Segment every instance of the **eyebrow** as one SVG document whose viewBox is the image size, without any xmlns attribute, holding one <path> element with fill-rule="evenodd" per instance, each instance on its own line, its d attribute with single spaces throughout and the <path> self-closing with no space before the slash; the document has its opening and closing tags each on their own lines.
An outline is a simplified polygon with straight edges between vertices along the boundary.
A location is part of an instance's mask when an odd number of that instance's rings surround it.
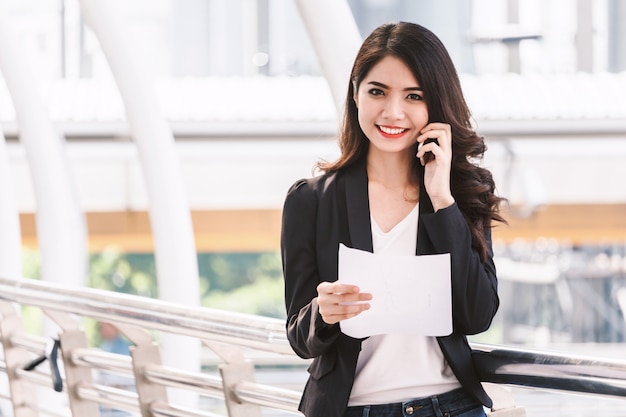
<svg viewBox="0 0 626 417">
<path fill-rule="evenodd" d="M 390 88 L 386 85 L 382 83 L 375 81 L 369 81 L 368 84 L 387 89 L 389 89 Z M 408 87 L 402 90 L 407 91 L 423 91 L 423 89 L 421 87 L 417 86 L 415 87 Z"/>
</svg>

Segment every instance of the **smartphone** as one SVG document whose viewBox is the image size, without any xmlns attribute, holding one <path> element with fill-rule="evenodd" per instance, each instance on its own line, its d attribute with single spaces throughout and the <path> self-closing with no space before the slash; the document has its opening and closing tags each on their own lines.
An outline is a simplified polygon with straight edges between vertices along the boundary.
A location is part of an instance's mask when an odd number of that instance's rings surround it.
<svg viewBox="0 0 626 417">
<path fill-rule="evenodd" d="M 423 157 L 424 165 L 431 161 L 434 157 L 434 154 L 430 151 L 426 152 Z M 433 142 L 437 144 L 438 146 L 438 140 L 435 138 L 427 138 L 423 143 L 423 145 Z"/>
</svg>

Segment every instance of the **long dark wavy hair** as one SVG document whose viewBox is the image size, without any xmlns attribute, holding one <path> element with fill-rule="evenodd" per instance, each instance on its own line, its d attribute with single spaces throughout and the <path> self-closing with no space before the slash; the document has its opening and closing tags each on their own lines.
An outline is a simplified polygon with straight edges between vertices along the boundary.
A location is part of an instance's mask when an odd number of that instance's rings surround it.
<svg viewBox="0 0 626 417">
<path fill-rule="evenodd" d="M 471 230 L 473 247 L 484 262 L 489 251 L 484 232 L 495 221 L 506 222 L 499 212 L 500 204 L 504 199 L 495 195 L 495 184 L 490 171 L 477 165 L 474 161 L 483 157 L 486 147 L 483 137 L 477 135 L 471 125 L 471 114 L 465 101 L 455 67 L 445 47 L 436 35 L 427 29 L 414 23 L 401 22 L 385 24 L 377 28 L 366 38 L 357 54 L 352 70 L 346 98 L 343 122 L 339 136 L 340 156 L 335 162 L 318 162 L 318 168 L 326 172 L 333 172 L 351 165 L 365 156 L 369 147 L 369 141 L 358 124 L 358 111 L 353 97 L 361 82 L 378 62 L 385 57 L 392 56 L 399 58 L 407 65 L 423 90 L 429 116 L 429 122 L 441 122 L 451 125 L 452 142 L 451 191 Z M 414 182 L 419 183 L 423 170 L 416 157 L 413 164 Z"/>
</svg>

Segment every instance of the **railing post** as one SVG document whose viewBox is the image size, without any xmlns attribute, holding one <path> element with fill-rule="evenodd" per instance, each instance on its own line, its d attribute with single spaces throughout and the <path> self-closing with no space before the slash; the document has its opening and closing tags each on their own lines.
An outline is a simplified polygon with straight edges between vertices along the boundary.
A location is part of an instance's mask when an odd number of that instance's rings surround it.
<svg viewBox="0 0 626 417">
<path fill-rule="evenodd" d="M 522 407 L 512 407 L 514 408 L 505 409 L 494 411 L 489 412 L 487 415 L 489 417 L 526 417 L 526 413 L 524 408 Z"/>
<path fill-rule="evenodd" d="M 133 368 L 141 415 L 144 417 L 152 417 L 151 404 L 157 401 L 167 403 L 167 391 L 165 387 L 159 384 L 154 383 L 147 378 L 145 374 L 145 370 L 146 366 L 162 365 L 162 361 L 159 347 L 155 342 L 136 344 L 138 345 L 130 347 Z"/>
<path fill-rule="evenodd" d="M 36 391 L 35 387 L 25 381 L 21 380 L 17 374 L 17 369 L 25 365 L 29 360 L 28 353 L 13 346 L 11 342 L 11 337 L 23 331 L 22 319 L 16 312 L 12 304 L 7 302 L 0 302 L 0 332 L 4 355 L 8 380 L 11 395 L 14 417 L 37 417 L 38 413 L 28 405 L 27 398 L 30 403 L 36 403 Z"/>
<path fill-rule="evenodd" d="M 65 374 L 66 389 L 69 400 L 72 416 L 97 416 L 99 412 L 97 404 L 89 400 L 83 400 L 78 394 L 78 386 L 84 384 L 89 386 L 92 382 L 91 368 L 76 365 L 72 360 L 72 352 L 78 348 L 88 348 L 86 334 L 81 330 L 70 329 L 72 330 L 63 331 L 59 336 L 60 342 Z"/>
<path fill-rule="evenodd" d="M 261 417 L 261 407 L 253 404 L 245 403 L 238 398 L 236 391 L 236 387 L 242 382 L 255 382 L 254 371 L 254 363 L 246 359 L 241 349 L 226 345 L 226 344 L 204 341 L 204 343 L 218 355 L 225 362 L 219 366 L 225 402 L 227 407 L 229 417 Z"/>
<path fill-rule="evenodd" d="M 487 415 L 490 417 L 526 417 L 525 407 L 516 407 L 514 397 L 510 391 L 498 385 L 491 383 L 483 383 L 484 388 L 493 401 L 493 407 Z"/>
<path fill-rule="evenodd" d="M 261 410 L 260 406 L 241 402 L 235 393 L 235 387 L 242 382 L 254 382 L 254 363 L 247 361 L 228 363 L 220 365 L 219 368 L 223 384 L 225 402 L 227 407 L 229 417 L 261 417 Z"/>
</svg>

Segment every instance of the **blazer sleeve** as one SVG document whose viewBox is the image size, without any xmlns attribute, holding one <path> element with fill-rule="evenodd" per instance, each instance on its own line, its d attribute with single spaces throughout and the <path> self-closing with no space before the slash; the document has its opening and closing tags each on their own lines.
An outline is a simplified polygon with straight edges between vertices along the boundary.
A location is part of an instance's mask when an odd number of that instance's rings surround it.
<svg viewBox="0 0 626 417">
<path fill-rule="evenodd" d="M 497 293 L 497 280 L 491 241 L 491 230 L 487 228 L 485 235 L 489 249 L 488 257 L 483 263 L 479 255 L 472 247 L 472 239 L 470 229 L 456 203 L 451 206 L 433 213 L 423 214 L 422 224 L 425 229 L 429 241 L 432 245 L 432 253 L 450 253 L 451 259 L 452 291 L 453 323 L 454 331 L 460 333 L 468 335 L 480 333 L 488 329 L 497 311 L 499 304 L 499 299 Z"/>
<path fill-rule="evenodd" d="M 285 299 L 287 314 L 287 337 L 296 354 L 304 358 L 314 358 L 327 352 L 333 345 L 340 333 L 339 325 L 328 325 L 322 320 L 317 303 L 317 286 L 322 280 L 319 275 L 317 263 L 316 236 L 318 209 L 317 195 L 310 183 L 305 180 L 300 180 L 291 187 L 284 202 L 281 235 L 281 252 L 285 285 Z"/>
</svg>

